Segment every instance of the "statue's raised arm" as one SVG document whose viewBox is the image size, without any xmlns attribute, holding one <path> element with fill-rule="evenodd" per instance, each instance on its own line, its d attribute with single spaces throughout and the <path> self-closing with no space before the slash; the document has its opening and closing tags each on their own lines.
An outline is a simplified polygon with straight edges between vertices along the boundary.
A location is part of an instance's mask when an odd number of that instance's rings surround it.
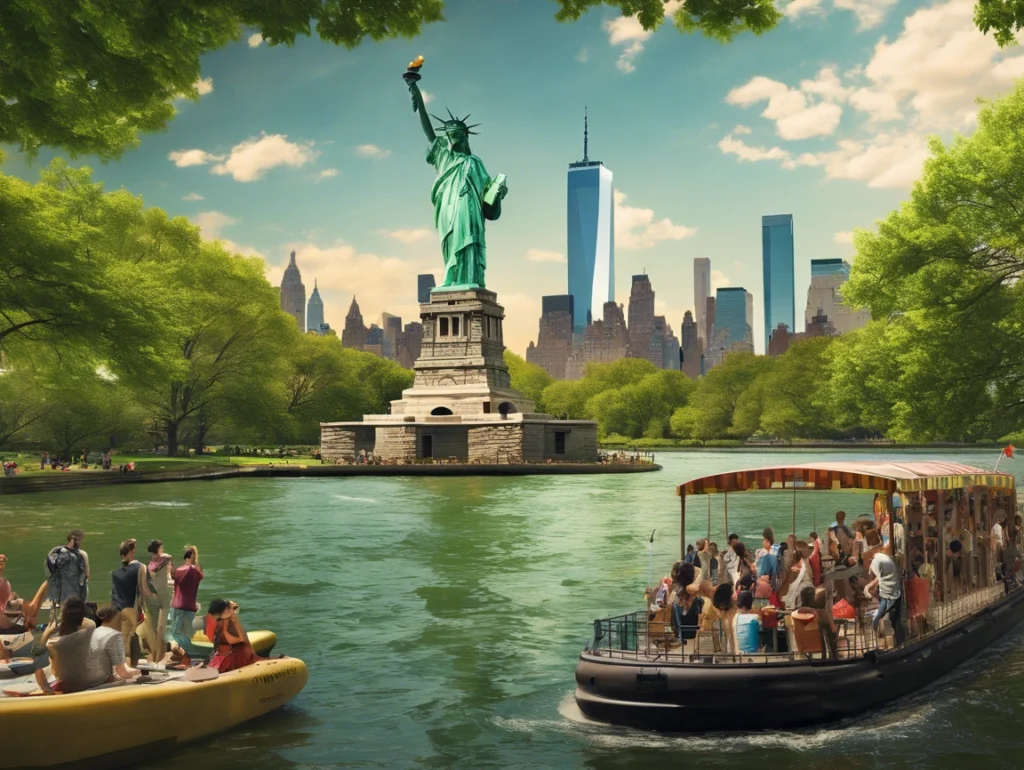
<svg viewBox="0 0 1024 770">
<path fill-rule="evenodd" d="M 424 100 L 417 83 L 421 78 L 419 71 L 423 64 L 424 58 L 420 56 L 410 64 L 403 76 L 408 86 L 412 99 L 413 111 L 418 113 L 421 125 L 428 142 L 433 142 L 436 137 L 435 132 L 425 108 Z"/>
</svg>

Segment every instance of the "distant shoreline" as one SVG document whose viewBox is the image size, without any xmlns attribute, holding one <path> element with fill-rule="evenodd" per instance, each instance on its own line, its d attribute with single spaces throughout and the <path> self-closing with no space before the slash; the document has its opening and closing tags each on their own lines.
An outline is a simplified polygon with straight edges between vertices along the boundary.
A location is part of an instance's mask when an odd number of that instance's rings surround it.
<svg viewBox="0 0 1024 770">
<path fill-rule="evenodd" d="M 918 444 L 876 444 L 865 442 L 807 442 L 794 444 L 748 444 L 724 446 L 651 446 L 628 444 L 601 444 L 600 449 L 618 451 L 640 451 L 653 453 L 666 452 L 727 452 L 762 451 L 775 452 L 798 451 L 815 449 L 850 450 L 882 452 L 933 451 L 937 450 L 951 452 L 974 451 L 979 452 L 992 451 L 994 456 L 998 456 L 1002 446 L 997 444 L 985 445 L 940 443 Z"/>
<path fill-rule="evenodd" d="M 656 464 L 588 463 L 479 465 L 463 464 L 424 464 L 398 465 L 353 465 L 285 464 L 206 467 L 168 471 L 120 473 L 116 471 L 90 472 L 57 472 L 0 479 L 0 495 L 80 490 L 86 488 L 127 484 L 154 483 L 183 481 L 208 481 L 232 478 L 375 477 L 510 476 L 563 475 L 610 475 L 661 471 L 661 466 Z"/>
</svg>

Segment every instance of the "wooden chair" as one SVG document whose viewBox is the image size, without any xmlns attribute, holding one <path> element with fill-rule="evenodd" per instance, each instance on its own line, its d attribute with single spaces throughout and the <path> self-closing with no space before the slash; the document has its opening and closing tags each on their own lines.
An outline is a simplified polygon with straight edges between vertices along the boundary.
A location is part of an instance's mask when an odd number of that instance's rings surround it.
<svg viewBox="0 0 1024 770">
<path fill-rule="evenodd" d="M 672 625 L 672 606 L 667 606 L 648 613 L 647 636 L 647 649 L 649 653 L 652 647 L 660 652 L 655 659 L 668 651 L 672 647 L 678 645 L 678 636 Z"/>
<path fill-rule="evenodd" d="M 794 643 L 794 651 L 808 657 L 815 655 L 824 655 L 824 644 L 821 630 L 816 612 L 798 610 L 786 617 L 787 630 Z"/>
</svg>

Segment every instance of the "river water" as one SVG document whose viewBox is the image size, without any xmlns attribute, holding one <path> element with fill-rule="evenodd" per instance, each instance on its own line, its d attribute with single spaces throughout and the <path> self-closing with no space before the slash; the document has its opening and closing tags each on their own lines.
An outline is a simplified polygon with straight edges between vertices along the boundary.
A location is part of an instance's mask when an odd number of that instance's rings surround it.
<svg viewBox="0 0 1024 770">
<path fill-rule="evenodd" d="M 649 537 L 654 528 L 654 575 L 666 574 L 679 548 L 679 508 L 673 484 L 709 473 L 775 464 L 870 457 L 863 452 L 727 452 L 659 453 L 660 473 L 614 476 L 487 478 L 248 479 L 143 485 L 0 498 L 0 550 L 9 556 L 8 578 L 23 593 L 40 584 L 44 555 L 72 527 L 84 528 L 93 574 L 93 598 L 103 601 L 123 538 L 161 539 L 176 556 L 187 541 L 199 545 L 206 575 L 199 602 L 222 596 L 238 600 L 248 629 L 271 628 L 279 635 L 277 652 L 301 657 L 312 673 L 305 691 L 287 708 L 223 736 L 147 761 L 147 768 L 434 768 L 535 767 L 574 768 L 720 767 L 911 768 L 1018 767 L 1024 765 L 1018 725 L 1024 722 L 1024 627 L 929 690 L 881 712 L 821 729 L 748 736 L 665 737 L 586 723 L 572 701 L 576 657 L 588 639 L 593 619 L 638 609 L 649 572 Z M 786 492 L 730 498 L 729 524 L 750 545 L 766 524 L 789 531 L 793 498 Z M 871 496 L 806 491 L 798 497 L 798 535 L 829 525 L 838 506 L 851 515 L 871 511 Z M 999 450 L 982 452 L 884 454 L 885 459 L 948 459 L 991 469 Z M 706 535 L 707 510 L 701 503 L 688 510 L 688 539 Z M 720 500 L 715 502 L 712 539 L 724 543 Z M 1019 472 L 1024 462 L 1004 459 L 1000 470 Z"/>
</svg>

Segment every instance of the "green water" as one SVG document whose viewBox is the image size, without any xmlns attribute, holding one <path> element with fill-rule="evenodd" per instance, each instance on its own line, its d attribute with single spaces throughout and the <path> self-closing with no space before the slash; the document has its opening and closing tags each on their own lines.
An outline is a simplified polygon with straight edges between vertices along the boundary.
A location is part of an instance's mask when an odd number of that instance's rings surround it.
<svg viewBox="0 0 1024 770">
<path fill-rule="evenodd" d="M 1024 632 L 1013 633 L 984 656 L 927 691 L 890 709 L 828 728 L 773 735 L 670 738 L 585 723 L 572 702 L 574 666 L 594 619 L 636 609 L 648 575 L 648 537 L 655 527 L 654 574 L 666 574 L 679 549 L 679 511 L 673 484 L 695 476 L 739 468 L 827 459 L 867 458 L 864 453 L 660 453 L 663 472 L 625 476 L 419 479 L 257 479 L 146 485 L 0 498 L 0 550 L 9 556 L 8 578 L 23 593 L 40 585 L 44 555 L 72 526 L 84 529 L 93 572 L 92 597 L 103 601 L 123 538 L 160 539 L 175 553 L 190 540 L 200 547 L 206 578 L 201 586 L 200 603 L 222 595 L 239 601 L 248 629 L 271 628 L 280 636 L 277 651 L 305 659 L 312 673 L 304 693 L 285 709 L 223 736 L 147 761 L 148 770 L 165 768 L 506 767 L 600 768 L 703 767 L 927 768 L 1020 767 L 1023 763 L 1017 724 L 1024 719 Z M 766 523 L 788 532 L 793 500 L 787 493 L 731 497 L 729 526 L 752 544 Z M 870 512 L 871 496 L 807 492 L 798 499 L 798 534 L 827 526 L 838 506 L 852 514 Z M 991 469 L 999 450 L 942 456 Z M 706 534 L 706 507 L 689 511 L 688 539 Z M 718 501 L 712 539 L 724 542 Z M 1024 471 L 1024 461 L 1004 460 L 1000 470 Z M 888 459 L 931 459 L 930 453 L 883 456 Z"/>
</svg>

